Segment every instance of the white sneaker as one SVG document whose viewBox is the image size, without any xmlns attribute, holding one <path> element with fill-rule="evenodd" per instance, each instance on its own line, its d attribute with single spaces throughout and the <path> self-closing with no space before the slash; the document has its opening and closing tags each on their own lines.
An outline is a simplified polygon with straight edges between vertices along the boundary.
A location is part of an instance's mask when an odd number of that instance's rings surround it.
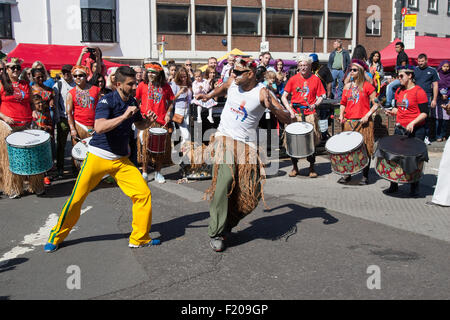
<svg viewBox="0 0 450 320">
<path fill-rule="evenodd" d="M 19 199 L 20 197 L 21 196 L 17 194 L 13 194 L 9 196 L 9 199 Z"/>
<path fill-rule="evenodd" d="M 202 121 L 201 117 L 198 117 L 197 119 L 197 123 L 202 123 Z"/>
<path fill-rule="evenodd" d="M 212 116 L 208 116 L 207 118 L 209 121 L 209 122 L 213 124 L 214 122 L 213 117 Z"/>
<path fill-rule="evenodd" d="M 431 145 L 431 143 L 428 137 L 426 136 L 424 139 L 425 144 L 430 145 Z"/>
<path fill-rule="evenodd" d="M 143 172 L 142 175 L 143 178 L 147 183 L 148 179 L 148 174 L 145 172 Z"/>
<path fill-rule="evenodd" d="M 160 172 L 156 172 L 155 175 L 155 181 L 161 184 L 166 182 L 164 177 Z"/>
</svg>

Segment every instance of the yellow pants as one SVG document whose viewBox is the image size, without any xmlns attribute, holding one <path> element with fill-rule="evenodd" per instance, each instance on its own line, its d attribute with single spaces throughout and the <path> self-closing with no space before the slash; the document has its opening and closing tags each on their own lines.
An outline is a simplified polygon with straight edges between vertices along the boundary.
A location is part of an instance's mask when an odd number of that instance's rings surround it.
<svg viewBox="0 0 450 320">
<path fill-rule="evenodd" d="M 127 157 L 121 158 L 117 160 L 105 160 L 89 152 L 82 165 L 73 190 L 71 195 L 65 204 L 59 217 L 57 225 L 51 231 L 48 242 L 55 245 L 61 243 L 68 235 L 80 217 L 82 205 L 88 195 L 98 184 L 106 174 L 111 175 L 116 181 L 118 185 L 125 194 L 130 197 L 133 203 L 132 212 L 133 216 L 132 223 L 132 232 L 129 240 L 130 244 L 139 245 L 145 244 L 151 241 L 150 233 L 152 215 L 151 198 L 151 193 L 149 187 L 142 177 L 139 171 L 130 161 Z"/>
</svg>

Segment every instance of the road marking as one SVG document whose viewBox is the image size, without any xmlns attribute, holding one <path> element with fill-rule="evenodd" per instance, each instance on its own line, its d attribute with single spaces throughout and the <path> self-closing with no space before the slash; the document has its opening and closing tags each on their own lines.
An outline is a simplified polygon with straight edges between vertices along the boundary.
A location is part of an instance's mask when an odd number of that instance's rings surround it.
<svg viewBox="0 0 450 320">
<path fill-rule="evenodd" d="M 167 183 L 162 184 L 155 182 L 151 182 L 150 185 L 158 188 L 175 195 L 194 203 L 203 202 L 204 200 L 203 201 L 204 192 L 199 191 L 189 187 L 183 185 L 170 182 L 165 182 Z"/>
<path fill-rule="evenodd" d="M 46 244 L 51 230 L 58 222 L 59 215 L 55 213 L 51 213 L 47 219 L 43 227 L 39 228 L 38 232 L 23 236 L 24 240 L 20 244 L 20 245 L 15 247 L 8 252 L 3 255 L 0 259 L 0 267 L 4 266 L 8 264 L 9 260 L 14 259 L 24 254 L 35 250 L 37 246 L 42 246 Z M 89 206 L 81 210 L 81 215 L 82 215 L 93 208 L 92 206 Z M 71 232 L 76 230 L 74 228 Z"/>
</svg>

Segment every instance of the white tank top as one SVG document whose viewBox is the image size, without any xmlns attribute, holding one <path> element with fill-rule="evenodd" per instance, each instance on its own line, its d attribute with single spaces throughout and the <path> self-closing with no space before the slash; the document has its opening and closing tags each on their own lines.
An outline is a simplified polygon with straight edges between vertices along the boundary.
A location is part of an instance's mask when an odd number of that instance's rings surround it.
<svg viewBox="0 0 450 320">
<path fill-rule="evenodd" d="M 251 91 L 243 91 L 234 81 L 230 86 L 227 92 L 227 100 L 221 115 L 221 120 L 218 128 L 218 132 L 237 140 L 244 142 L 253 142 L 257 141 L 257 129 L 259 122 L 265 111 L 265 107 L 261 105 L 260 98 L 260 90 L 265 87 L 262 83 L 258 83 Z"/>
</svg>

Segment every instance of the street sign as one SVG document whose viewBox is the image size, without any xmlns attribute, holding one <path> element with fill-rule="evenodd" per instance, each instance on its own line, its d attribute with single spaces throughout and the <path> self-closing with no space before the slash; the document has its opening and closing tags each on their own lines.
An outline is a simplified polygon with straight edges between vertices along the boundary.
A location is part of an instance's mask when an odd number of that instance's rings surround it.
<svg viewBox="0 0 450 320">
<path fill-rule="evenodd" d="M 269 49 L 269 42 L 267 41 L 263 42 L 261 42 L 260 45 L 260 52 L 267 52 L 271 51 Z"/>
<path fill-rule="evenodd" d="M 415 28 L 417 24 L 417 14 L 407 14 L 406 16 L 405 14 L 405 19 L 404 26 L 405 28 L 409 27 L 413 27 Z"/>
<path fill-rule="evenodd" d="M 404 32 L 404 40 L 405 50 L 411 49 L 415 49 L 415 28 L 410 28 L 412 29 L 405 29 Z"/>
</svg>

